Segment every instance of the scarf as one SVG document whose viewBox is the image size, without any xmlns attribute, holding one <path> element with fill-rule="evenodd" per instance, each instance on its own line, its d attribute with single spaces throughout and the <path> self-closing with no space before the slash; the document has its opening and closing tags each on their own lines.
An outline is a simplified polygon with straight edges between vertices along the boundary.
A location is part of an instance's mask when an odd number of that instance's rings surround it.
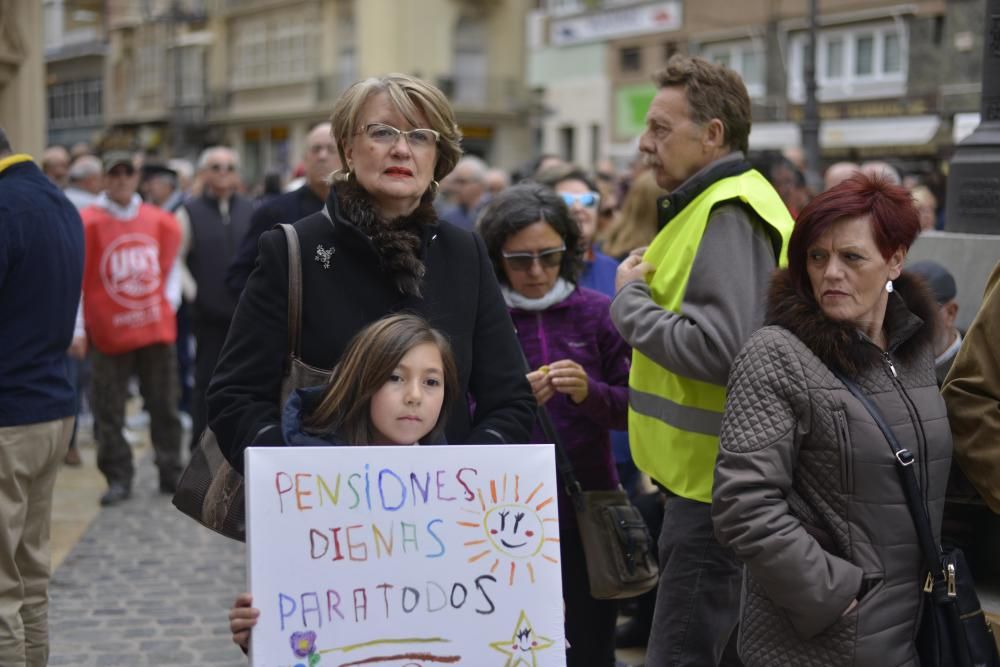
<svg viewBox="0 0 1000 667">
<path fill-rule="evenodd" d="M 437 217 L 432 204 L 432 198 L 425 195 L 418 206 L 409 215 L 387 220 L 378 215 L 370 195 L 355 179 L 339 181 L 331 191 L 330 197 L 336 197 L 336 205 L 341 217 L 353 225 L 370 239 L 379 258 L 381 270 L 391 273 L 400 293 L 421 297 L 421 283 L 426 270 L 421 255 L 424 229 L 429 226 L 436 225 Z"/>
<path fill-rule="evenodd" d="M 545 295 L 536 299 L 529 298 L 519 294 L 506 285 L 501 285 L 501 291 L 506 304 L 510 308 L 515 308 L 532 312 L 543 311 L 561 302 L 570 296 L 576 288 L 574 284 L 560 277 L 550 291 Z"/>
</svg>

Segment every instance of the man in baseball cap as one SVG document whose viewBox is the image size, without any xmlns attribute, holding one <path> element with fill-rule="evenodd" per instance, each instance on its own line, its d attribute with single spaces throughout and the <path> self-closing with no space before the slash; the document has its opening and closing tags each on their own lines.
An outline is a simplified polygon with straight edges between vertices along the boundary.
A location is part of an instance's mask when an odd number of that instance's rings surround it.
<svg viewBox="0 0 1000 667">
<path fill-rule="evenodd" d="M 92 366 L 91 381 L 98 467 L 108 481 L 108 490 L 99 501 L 104 506 L 117 504 L 130 498 L 135 471 L 132 450 L 123 433 L 129 377 L 138 374 L 140 390 L 150 417 L 151 438 L 159 471 L 160 492 L 173 494 L 181 471 L 180 448 L 182 429 L 177 409 L 178 385 L 175 350 L 176 326 L 174 310 L 167 296 L 166 282 L 182 238 L 177 221 L 169 212 L 142 202 L 136 191 L 140 176 L 129 152 L 110 151 L 103 156 L 105 190 L 94 204 L 81 211 L 86 247 L 83 281 L 83 309 Z"/>
<path fill-rule="evenodd" d="M 930 289 L 938 304 L 934 346 L 936 373 L 938 384 L 942 385 L 962 343 L 962 335 L 955 326 L 958 310 L 958 304 L 956 300 L 957 290 L 954 278 L 948 270 L 940 264 L 931 260 L 922 260 L 909 265 L 907 270 L 922 277 Z"/>
<path fill-rule="evenodd" d="M 135 173 L 135 167 L 132 156 L 128 151 L 110 151 L 104 154 L 102 161 L 104 172 L 109 173 L 116 167 L 120 165 L 124 165 L 130 173 Z"/>
</svg>

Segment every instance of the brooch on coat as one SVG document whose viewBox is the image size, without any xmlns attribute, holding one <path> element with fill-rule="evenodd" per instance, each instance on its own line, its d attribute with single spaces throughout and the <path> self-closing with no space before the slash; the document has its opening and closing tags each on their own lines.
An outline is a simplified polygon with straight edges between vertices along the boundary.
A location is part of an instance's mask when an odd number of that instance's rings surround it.
<svg viewBox="0 0 1000 667">
<path fill-rule="evenodd" d="M 316 250 L 315 261 L 320 262 L 325 270 L 330 268 L 330 262 L 333 255 L 337 250 L 332 246 L 326 249 L 322 244 L 318 245 Z"/>
</svg>

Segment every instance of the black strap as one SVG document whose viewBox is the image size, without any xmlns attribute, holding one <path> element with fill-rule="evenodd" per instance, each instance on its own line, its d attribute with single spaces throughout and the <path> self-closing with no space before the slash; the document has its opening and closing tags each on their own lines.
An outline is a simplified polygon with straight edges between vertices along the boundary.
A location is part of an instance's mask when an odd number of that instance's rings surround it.
<svg viewBox="0 0 1000 667">
<path fill-rule="evenodd" d="M 571 462 L 562 444 L 561 439 L 553 424 L 550 416 L 545 406 L 538 406 L 537 416 L 545 434 L 555 444 L 557 467 L 565 484 L 568 494 L 572 497 L 581 492 L 582 488 L 577 479 Z"/>
<path fill-rule="evenodd" d="M 297 358 L 301 358 L 301 339 L 302 317 L 301 313 L 302 291 L 302 278 L 301 257 L 299 239 L 297 232 L 291 224 L 279 224 L 285 234 L 287 245 L 289 266 L 288 273 L 288 308 L 287 312 L 288 344 L 289 354 Z"/>
<path fill-rule="evenodd" d="M 550 439 L 555 446 L 557 468 L 566 487 L 567 492 L 572 499 L 582 492 L 582 488 L 577 479 L 571 462 L 567 454 L 557 431 L 545 406 L 538 405 L 536 415 L 546 437 Z M 532 371 L 519 341 L 518 346 L 526 372 Z"/>
<path fill-rule="evenodd" d="M 943 580 L 945 576 L 941 569 L 941 551 L 934 539 L 930 520 L 923 502 L 920 487 L 913 469 L 914 458 L 911 452 L 900 445 L 895 435 L 878 408 L 857 384 L 837 371 L 833 371 L 850 392 L 858 399 L 871 415 L 888 442 L 894 456 L 909 510 L 914 524 L 922 552 L 932 575 Z"/>
</svg>

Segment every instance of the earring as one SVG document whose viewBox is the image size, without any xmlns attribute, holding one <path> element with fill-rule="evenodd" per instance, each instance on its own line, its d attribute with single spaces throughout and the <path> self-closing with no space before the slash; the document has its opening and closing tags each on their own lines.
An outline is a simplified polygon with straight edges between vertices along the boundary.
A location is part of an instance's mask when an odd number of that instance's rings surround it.
<svg viewBox="0 0 1000 667">
<path fill-rule="evenodd" d="M 894 286 L 892 280 L 888 280 L 885 286 L 886 292 L 891 294 L 894 290 Z"/>
<path fill-rule="evenodd" d="M 429 190 L 432 195 L 436 195 L 438 191 L 440 184 L 437 180 L 432 179 Z"/>
</svg>

